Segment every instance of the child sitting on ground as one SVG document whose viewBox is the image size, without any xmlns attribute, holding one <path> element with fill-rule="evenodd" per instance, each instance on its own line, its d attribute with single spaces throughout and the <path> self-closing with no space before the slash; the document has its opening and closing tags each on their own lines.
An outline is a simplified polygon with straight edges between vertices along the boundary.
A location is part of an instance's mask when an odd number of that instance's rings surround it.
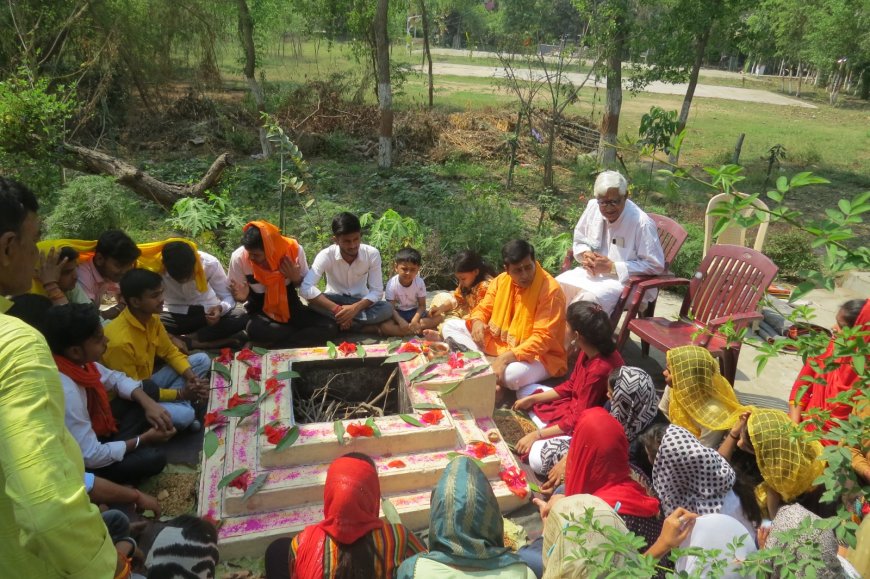
<svg viewBox="0 0 870 579">
<path fill-rule="evenodd" d="M 415 249 L 407 247 L 400 250 L 394 258 L 394 270 L 396 274 L 388 281 L 385 291 L 385 299 L 394 306 L 393 319 L 381 325 L 381 330 L 384 335 L 393 336 L 405 336 L 413 334 L 419 334 L 425 329 L 430 329 L 437 326 L 437 322 L 427 318 L 426 303 L 426 288 L 424 280 L 419 276 L 422 259 L 420 253 Z"/>
<path fill-rule="evenodd" d="M 201 425 L 195 419 L 195 414 L 190 402 L 206 398 L 208 394 L 208 382 L 204 377 L 209 373 L 211 361 L 207 354 L 200 352 L 187 357 L 173 344 L 159 317 L 163 310 L 163 281 L 159 274 L 143 269 L 133 269 L 125 274 L 121 280 L 120 287 L 121 294 L 128 307 L 106 327 L 105 332 L 110 341 L 102 362 L 109 368 L 123 372 L 135 380 L 151 379 L 160 389 L 160 399 L 172 417 L 173 424 L 178 431 L 189 427 L 197 431 Z M 155 356 L 161 358 L 167 365 L 154 373 Z"/>
<path fill-rule="evenodd" d="M 98 363 L 105 351 L 107 343 L 98 311 L 92 304 L 68 304 L 52 307 L 45 315 L 41 324 L 41 329 L 51 349 L 59 371 L 65 399 L 65 424 L 81 448 L 86 469 L 116 483 L 130 483 L 160 473 L 167 462 L 164 453 L 153 446 L 165 442 L 175 434 L 169 413 L 153 399 L 157 394 L 157 388 L 130 378 L 121 372 L 113 371 Z"/>
<path fill-rule="evenodd" d="M 486 294 L 490 282 L 495 275 L 494 271 L 483 259 L 479 254 L 471 250 L 466 250 L 459 253 L 453 260 L 453 269 L 458 285 L 453 293 L 444 292 L 436 294 L 433 298 L 428 315 L 440 324 L 447 317 L 456 317 L 465 319 Z"/>
</svg>

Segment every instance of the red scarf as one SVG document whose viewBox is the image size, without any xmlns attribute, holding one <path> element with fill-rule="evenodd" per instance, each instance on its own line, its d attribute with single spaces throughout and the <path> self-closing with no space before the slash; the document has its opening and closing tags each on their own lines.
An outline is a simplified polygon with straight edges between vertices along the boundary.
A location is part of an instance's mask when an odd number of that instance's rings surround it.
<svg viewBox="0 0 870 579">
<path fill-rule="evenodd" d="M 612 507 L 619 503 L 618 513 L 640 517 L 653 517 L 659 514 L 659 500 L 649 496 L 641 486 L 630 477 L 628 441 L 620 423 L 601 407 L 593 407 L 581 413 L 576 423 L 568 455 L 566 470 L 566 495 L 591 494 L 600 498 Z"/>
<path fill-rule="evenodd" d="M 323 560 L 325 541 L 331 538 L 341 545 L 350 545 L 370 532 L 383 526 L 379 518 L 380 502 L 380 488 L 376 469 L 363 459 L 351 457 L 341 457 L 332 462 L 327 473 L 324 494 L 324 521 L 306 528 L 299 540 L 292 576 L 302 579 L 321 579 L 323 575 Z"/>
<path fill-rule="evenodd" d="M 832 338 L 825 352 L 819 356 L 807 361 L 793 385 L 790 401 L 797 403 L 801 402 L 796 399 L 800 390 L 806 387 L 806 393 L 802 399 L 808 401 L 804 414 L 804 419 L 812 417 L 811 409 L 816 409 L 830 411 L 830 418 L 823 427 L 826 432 L 836 424 L 834 419 L 847 420 L 852 410 L 852 405 L 840 403 L 829 403 L 828 400 L 854 387 L 858 380 L 851 357 L 834 358 L 835 340 Z M 864 332 L 870 332 L 870 300 L 866 300 L 854 326 Z M 808 431 L 815 430 L 815 425 L 808 421 L 805 426 Z M 811 365 L 813 359 L 822 372 L 817 372 Z M 863 336 L 864 342 L 870 342 L 870 336 Z M 823 441 L 823 443 L 834 444 L 836 441 Z M 860 394 L 860 390 L 855 390 L 856 397 Z"/>
<path fill-rule="evenodd" d="M 64 356 L 54 355 L 54 359 L 59 372 L 67 376 L 80 386 L 85 389 L 88 413 L 92 424 L 92 428 L 98 437 L 106 437 L 118 431 L 116 420 L 112 414 L 106 390 L 102 383 L 99 371 L 94 363 L 89 363 L 82 366 L 74 363 Z"/>
<path fill-rule="evenodd" d="M 267 221 L 253 221 L 245 225 L 244 230 L 254 227 L 259 229 L 263 241 L 265 254 L 269 269 L 262 267 L 253 261 L 249 260 L 255 280 L 266 287 L 263 310 L 270 318 L 284 324 L 290 320 L 290 312 L 286 286 L 286 279 L 279 269 L 280 262 L 285 257 L 295 261 L 299 254 L 299 244 L 291 238 L 283 237 L 277 227 Z"/>
</svg>

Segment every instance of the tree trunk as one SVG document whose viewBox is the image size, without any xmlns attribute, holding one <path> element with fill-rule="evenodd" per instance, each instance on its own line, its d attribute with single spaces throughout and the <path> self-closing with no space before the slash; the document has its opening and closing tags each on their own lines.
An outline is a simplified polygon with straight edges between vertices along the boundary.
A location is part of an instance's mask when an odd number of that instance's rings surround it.
<svg viewBox="0 0 870 579">
<path fill-rule="evenodd" d="M 703 62 L 703 58 L 713 25 L 713 21 L 711 21 L 700 37 L 696 39 L 695 50 L 695 56 L 686 91 L 678 120 L 678 124 L 676 134 L 678 135 L 686 128 L 691 106 L 698 81 L 700 69 Z M 678 151 L 676 155 L 669 155 L 670 162 L 676 164 L 678 161 Z"/>
<path fill-rule="evenodd" d="M 392 147 L 393 125 L 392 96 L 390 78 L 390 66 L 388 28 L 388 0 L 378 0 L 374 20 L 374 32 L 376 48 L 377 82 L 377 89 L 380 117 L 378 163 L 379 168 L 390 168 L 392 164 Z"/>
<path fill-rule="evenodd" d="M 254 24 L 246 0 L 237 0 L 239 16 L 238 25 L 240 39 L 245 53 L 244 75 L 255 102 L 258 114 L 258 125 L 261 116 L 266 110 L 264 93 L 262 87 L 258 82 L 255 75 L 256 53 L 253 35 Z M 272 149 L 264 128 L 260 125 L 258 131 L 263 158 L 271 155 Z"/>
<path fill-rule="evenodd" d="M 802 62 L 799 60 L 797 67 L 797 84 L 796 95 L 795 93 L 796 98 L 800 98 L 801 94 L 801 88 L 803 79 L 802 70 Z"/>
<path fill-rule="evenodd" d="M 60 162 L 62 166 L 82 172 L 100 175 L 108 175 L 114 177 L 118 183 L 127 187 L 146 200 L 155 202 L 168 210 L 181 198 L 202 196 L 204 192 L 217 184 L 225 168 L 231 164 L 229 153 L 224 153 L 217 158 L 199 182 L 188 185 L 160 181 L 125 161 L 91 149 L 71 144 L 64 144 Z"/>
<path fill-rule="evenodd" d="M 624 19 L 618 18 L 616 22 L 617 30 L 611 52 L 607 59 L 606 100 L 602 119 L 601 134 L 598 156 L 600 164 L 606 167 L 613 167 L 616 162 L 616 150 L 619 120 L 622 100 L 621 74 L 622 54 L 625 41 Z"/>
<path fill-rule="evenodd" d="M 433 66 L 429 41 L 429 23 L 428 16 L 425 4 L 425 0 L 420 0 L 420 5 L 423 36 L 423 44 L 424 60 L 428 62 L 428 105 L 430 109 L 433 107 L 434 97 Z"/>
</svg>

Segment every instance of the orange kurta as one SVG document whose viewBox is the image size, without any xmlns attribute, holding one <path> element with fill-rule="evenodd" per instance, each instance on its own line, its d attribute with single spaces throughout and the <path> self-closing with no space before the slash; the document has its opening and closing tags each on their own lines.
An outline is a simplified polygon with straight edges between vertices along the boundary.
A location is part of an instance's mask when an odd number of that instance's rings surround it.
<svg viewBox="0 0 870 579">
<path fill-rule="evenodd" d="M 551 376 L 562 376 L 567 370 L 567 357 L 564 348 L 564 339 L 566 327 L 565 313 L 566 309 L 565 297 L 558 283 L 552 276 L 541 268 L 544 278 L 540 286 L 532 315 L 532 328 L 530 333 L 525 339 L 513 345 L 488 331 L 485 338 L 484 351 L 487 355 L 496 356 L 511 351 L 519 362 L 527 362 L 540 361 Z M 523 306 L 524 292 L 533 290 L 530 288 L 523 289 L 512 282 L 509 274 L 503 272 L 491 282 L 485 296 L 477 305 L 470 315 L 466 323 L 469 330 L 474 320 L 480 320 L 489 327 L 495 302 L 500 293 L 509 292 L 508 297 L 516 315 Z"/>
</svg>

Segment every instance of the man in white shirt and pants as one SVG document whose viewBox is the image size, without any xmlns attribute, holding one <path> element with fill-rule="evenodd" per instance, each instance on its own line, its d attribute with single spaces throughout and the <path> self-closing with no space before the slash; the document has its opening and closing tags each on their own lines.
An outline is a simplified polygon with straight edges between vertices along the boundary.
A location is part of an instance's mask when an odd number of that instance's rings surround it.
<svg viewBox="0 0 870 579">
<path fill-rule="evenodd" d="M 573 255 L 580 265 L 555 277 L 565 293 L 567 306 L 581 300 L 597 302 L 608 313 L 612 312 L 626 283 L 631 275 L 652 275 L 664 273 L 664 257 L 656 226 L 652 219 L 633 202 L 626 198 L 628 185 L 624 177 L 616 171 L 604 171 L 597 176 L 594 186 L 594 198 L 590 200 L 574 230 Z"/>
<path fill-rule="evenodd" d="M 301 285 L 300 295 L 308 301 L 310 306 L 335 319 L 341 330 L 350 330 L 368 333 L 380 333 L 379 324 L 392 319 L 393 308 L 391 304 L 383 300 L 384 291 L 380 252 L 375 247 L 361 243 L 361 227 L 358 217 L 344 211 L 333 219 L 332 226 L 334 244 L 322 250 L 315 258 Z M 316 287 L 324 275 L 326 276 L 326 291 L 322 292 Z"/>
</svg>

